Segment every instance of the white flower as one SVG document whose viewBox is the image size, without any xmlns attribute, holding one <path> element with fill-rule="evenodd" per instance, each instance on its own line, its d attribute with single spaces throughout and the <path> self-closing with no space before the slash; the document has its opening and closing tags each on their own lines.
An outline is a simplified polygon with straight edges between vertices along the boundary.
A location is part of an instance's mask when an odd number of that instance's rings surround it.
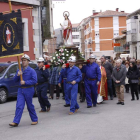
<svg viewBox="0 0 140 140">
<path fill-rule="evenodd" d="M 65 59 L 65 57 L 62 58 Z"/>
<path fill-rule="evenodd" d="M 69 54 L 66 54 L 66 56 L 69 56 Z"/>
<path fill-rule="evenodd" d="M 61 54 L 64 55 L 64 53 Z"/>
<path fill-rule="evenodd" d="M 54 63 L 56 62 L 55 60 Z"/>
<path fill-rule="evenodd" d="M 67 51 L 67 49 L 64 50 Z"/>
<path fill-rule="evenodd" d="M 55 57 L 52 58 L 55 59 Z"/>
<path fill-rule="evenodd" d="M 69 51 L 66 52 L 69 53 Z"/>
<path fill-rule="evenodd" d="M 70 51 L 73 52 L 73 50 Z"/>
<path fill-rule="evenodd" d="M 58 59 L 58 62 L 60 62 L 60 59 Z"/>
<path fill-rule="evenodd" d="M 58 56 L 58 54 L 55 55 Z"/>
</svg>

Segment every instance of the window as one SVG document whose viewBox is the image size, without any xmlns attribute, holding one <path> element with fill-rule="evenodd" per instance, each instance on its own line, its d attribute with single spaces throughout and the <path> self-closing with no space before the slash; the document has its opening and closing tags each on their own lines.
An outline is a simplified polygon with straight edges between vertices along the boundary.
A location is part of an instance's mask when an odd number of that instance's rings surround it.
<svg viewBox="0 0 140 140">
<path fill-rule="evenodd" d="M 139 22 L 139 34 L 140 32 L 140 20 Z"/>
<path fill-rule="evenodd" d="M 79 39 L 79 35 L 73 35 L 72 38 L 75 39 Z"/>
<path fill-rule="evenodd" d="M 15 65 L 11 67 L 8 72 L 8 76 L 13 75 L 14 77 L 18 69 L 18 65 Z"/>
<path fill-rule="evenodd" d="M 28 18 L 22 18 L 22 23 L 23 37 L 23 50 L 25 51 L 29 51 L 29 44 L 28 31 Z"/>
<path fill-rule="evenodd" d="M 79 32 L 77 28 L 72 28 L 72 32 Z"/>
<path fill-rule="evenodd" d="M 34 69 L 38 67 L 37 66 L 36 64 L 29 64 L 30 67 Z"/>
<path fill-rule="evenodd" d="M 74 42 L 74 45 L 79 46 L 80 46 L 79 42 Z"/>
<path fill-rule="evenodd" d="M 42 7 L 42 23 L 43 25 L 47 24 L 47 21 L 46 18 L 47 20 L 46 15 L 46 7 Z"/>
<path fill-rule="evenodd" d="M 0 77 L 2 77 L 8 67 L 9 66 L 0 66 Z"/>
</svg>

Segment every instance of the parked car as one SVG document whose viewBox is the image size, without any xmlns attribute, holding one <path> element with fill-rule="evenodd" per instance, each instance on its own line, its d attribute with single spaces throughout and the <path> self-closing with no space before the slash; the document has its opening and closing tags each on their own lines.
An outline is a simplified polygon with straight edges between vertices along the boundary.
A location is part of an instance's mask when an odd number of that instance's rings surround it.
<svg viewBox="0 0 140 140">
<path fill-rule="evenodd" d="M 17 96 L 18 86 L 19 86 L 17 82 L 14 81 L 14 77 L 18 69 L 18 63 L 14 62 L 15 63 L 0 63 L 0 103 L 5 103 L 9 97 L 15 97 Z M 34 70 L 37 66 L 38 65 L 32 62 L 30 62 L 29 64 L 30 68 L 31 66 Z"/>
</svg>

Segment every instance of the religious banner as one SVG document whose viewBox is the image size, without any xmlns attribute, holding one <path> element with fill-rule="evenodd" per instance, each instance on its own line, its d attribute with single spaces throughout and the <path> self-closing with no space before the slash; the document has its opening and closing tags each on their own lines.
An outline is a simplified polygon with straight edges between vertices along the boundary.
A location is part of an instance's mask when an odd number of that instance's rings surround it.
<svg viewBox="0 0 140 140">
<path fill-rule="evenodd" d="M 22 55 L 23 53 L 23 41 L 22 24 L 21 12 L 19 9 L 18 12 L 12 11 L 12 13 L 3 15 L 4 14 L 0 13 L 0 58 L 16 56 Z"/>
</svg>

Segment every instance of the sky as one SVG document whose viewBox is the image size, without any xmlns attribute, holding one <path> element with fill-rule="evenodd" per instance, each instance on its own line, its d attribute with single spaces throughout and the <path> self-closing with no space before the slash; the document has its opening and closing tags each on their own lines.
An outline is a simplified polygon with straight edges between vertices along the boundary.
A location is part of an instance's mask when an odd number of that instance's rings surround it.
<svg viewBox="0 0 140 140">
<path fill-rule="evenodd" d="M 92 15 L 92 10 L 96 10 L 98 13 L 101 9 L 103 12 L 107 10 L 116 10 L 116 8 L 119 8 L 119 11 L 125 11 L 127 13 L 131 13 L 137 10 L 138 9 L 140 9 L 140 0 L 67 0 L 64 2 L 55 2 L 53 1 L 54 6 L 53 11 L 53 21 L 54 29 L 60 28 L 60 23 L 63 23 L 64 19 L 63 14 L 64 11 L 69 11 L 70 15 L 69 19 L 71 20 L 72 24 L 76 23 L 80 23 L 82 20 L 83 19 L 87 17 Z"/>
</svg>

